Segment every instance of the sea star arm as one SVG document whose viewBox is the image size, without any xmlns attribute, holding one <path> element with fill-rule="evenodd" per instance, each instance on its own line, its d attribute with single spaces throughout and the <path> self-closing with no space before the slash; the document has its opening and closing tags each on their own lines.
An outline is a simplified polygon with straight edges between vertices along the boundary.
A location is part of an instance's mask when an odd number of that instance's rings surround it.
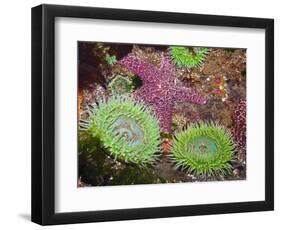
<svg viewBox="0 0 281 230">
<path fill-rule="evenodd" d="M 171 130 L 172 121 L 173 109 L 173 105 L 168 103 L 164 101 L 162 103 L 160 102 L 156 104 L 154 104 L 154 109 L 157 117 L 159 121 L 160 127 L 163 132 L 169 133 Z"/>
<path fill-rule="evenodd" d="M 190 88 L 182 87 L 175 87 L 174 90 L 173 97 L 175 101 L 180 102 L 190 102 L 195 104 L 199 104 L 202 105 L 207 103 L 207 100 L 196 92 L 196 91 Z"/>
<path fill-rule="evenodd" d="M 161 71 L 161 75 L 165 77 L 167 79 L 164 79 L 169 81 L 173 80 L 175 77 L 175 71 L 176 73 L 175 67 L 170 60 L 169 57 L 168 57 L 164 54 L 162 54 L 161 65 L 160 69 Z"/>
<path fill-rule="evenodd" d="M 160 75 L 158 69 L 151 64 L 144 61 L 136 57 L 131 56 L 127 56 L 118 62 L 120 63 L 120 64 L 125 66 L 126 67 L 132 72 L 138 75 L 144 83 L 151 83 L 157 79 L 157 75 L 158 77 Z"/>
</svg>

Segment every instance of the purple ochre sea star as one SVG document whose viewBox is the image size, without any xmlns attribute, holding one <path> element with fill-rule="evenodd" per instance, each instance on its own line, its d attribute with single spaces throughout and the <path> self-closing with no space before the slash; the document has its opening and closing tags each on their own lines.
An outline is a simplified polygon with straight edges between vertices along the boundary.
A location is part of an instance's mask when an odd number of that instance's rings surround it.
<svg viewBox="0 0 281 230">
<path fill-rule="evenodd" d="M 161 128 L 163 132 L 171 132 L 172 118 L 173 110 L 175 103 L 180 102 L 190 102 L 196 104 L 205 104 L 206 100 L 192 89 L 185 87 L 176 85 L 176 75 L 175 66 L 170 62 L 169 58 L 164 55 L 162 55 L 161 65 L 160 68 L 131 55 L 128 55 L 118 62 L 129 70 L 139 76 L 143 82 L 142 87 L 135 91 L 133 95 L 137 100 L 140 100 L 150 105 L 154 108 L 156 115 L 159 120 Z"/>
</svg>

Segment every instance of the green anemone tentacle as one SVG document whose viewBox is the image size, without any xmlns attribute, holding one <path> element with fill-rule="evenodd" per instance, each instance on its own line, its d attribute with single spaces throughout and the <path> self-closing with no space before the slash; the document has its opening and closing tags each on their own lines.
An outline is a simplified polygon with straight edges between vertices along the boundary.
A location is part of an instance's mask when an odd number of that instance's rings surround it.
<svg viewBox="0 0 281 230">
<path fill-rule="evenodd" d="M 183 131 L 175 135 L 171 150 L 171 157 L 175 164 L 176 168 L 181 168 L 187 171 L 187 173 L 193 174 L 197 176 L 216 175 L 224 175 L 230 172 L 232 168 L 230 161 L 233 159 L 235 147 L 230 133 L 224 127 L 212 122 L 201 122 L 199 123 L 190 125 Z"/>
</svg>

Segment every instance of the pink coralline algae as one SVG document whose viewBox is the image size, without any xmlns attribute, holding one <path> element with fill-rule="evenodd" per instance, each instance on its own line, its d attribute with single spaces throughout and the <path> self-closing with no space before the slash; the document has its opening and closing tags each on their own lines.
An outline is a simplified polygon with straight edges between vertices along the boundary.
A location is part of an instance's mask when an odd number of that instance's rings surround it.
<svg viewBox="0 0 281 230">
<path fill-rule="evenodd" d="M 232 130 L 233 137 L 237 147 L 240 154 L 245 154 L 246 152 L 246 100 L 240 100 L 236 107 L 236 108 L 233 115 L 234 128 Z"/>
<path fill-rule="evenodd" d="M 165 132 L 171 132 L 172 118 L 173 110 L 175 103 L 180 102 L 189 102 L 202 105 L 206 103 L 206 99 L 201 96 L 194 90 L 190 88 L 176 85 L 176 73 L 174 65 L 171 62 L 168 57 L 162 54 L 161 66 L 158 68 L 151 64 L 131 55 L 128 55 L 118 62 L 129 70 L 139 76 L 143 82 L 142 87 L 135 91 L 133 95 L 137 100 L 140 100 L 150 105 L 154 108 L 157 117 L 158 117 L 162 131 Z"/>
</svg>

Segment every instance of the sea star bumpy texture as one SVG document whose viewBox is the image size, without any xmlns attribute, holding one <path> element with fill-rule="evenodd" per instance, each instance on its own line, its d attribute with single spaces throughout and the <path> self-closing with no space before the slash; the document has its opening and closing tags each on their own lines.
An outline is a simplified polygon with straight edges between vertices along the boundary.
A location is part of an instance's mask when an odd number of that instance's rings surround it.
<svg viewBox="0 0 281 230">
<path fill-rule="evenodd" d="M 246 100 L 240 100 L 236 107 L 236 108 L 233 115 L 234 128 L 232 130 L 232 134 L 237 147 L 239 152 L 242 154 L 246 154 Z"/>
<path fill-rule="evenodd" d="M 197 104 L 205 104 L 206 100 L 196 92 L 193 89 L 176 85 L 176 74 L 175 67 L 170 61 L 168 57 L 162 54 L 161 66 L 159 69 L 153 65 L 138 58 L 131 55 L 128 55 L 118 62 L 125 66 L 131 71 L 139 76 L 143 82 L 142 87 L 134 92 L 133 96 L 138 100 L 142 101 L 150 105 L 154 108 L 156 115 L 159 119 L 161 130 L 164 132 L 171 132 L 172 118 L 173 110 L 175 103 L 180 102 L 189 102 Z"/>
</svg>

